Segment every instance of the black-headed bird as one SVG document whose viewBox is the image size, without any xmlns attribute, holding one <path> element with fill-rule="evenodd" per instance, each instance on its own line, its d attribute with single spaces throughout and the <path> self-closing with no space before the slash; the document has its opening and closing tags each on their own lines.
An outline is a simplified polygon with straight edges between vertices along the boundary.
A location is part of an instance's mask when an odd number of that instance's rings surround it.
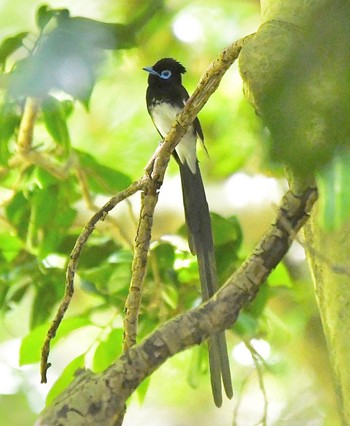
<svg viewBox="0 0 350 426">
<path fill-rule="evenodd" d="M 196 117 L 174 150 L 173 155 L 179 166 L 181 178 L 186 225 L 188 233 L 189 246 L 192 253 L 197 255 L 203 301 L 209 298 L 218 290 L 218 282 L 210 215 L 196 153 L 196 142 L 198 137 L 204 143 L 204 135 L 199 121 Z M 155 126 L 162 138 L 166 136 L 175 120 L 176 116 L 183 108 L 189 96 L 187 91 L 182 84 L 182 75 L 187 71 L 179 62 L 171 58 L 162 58 L 154 66 L 142 68 L 149 73 L 146 97 L 147 107 L 149 113 Z M 222 404 L 222 382 L 228 399 L 233 395 L 229 362 L 224 331 L 216 334 L 211 335 L 208 341 L 211 382 L 214 401 L 219 408 Z"/>
</svg>

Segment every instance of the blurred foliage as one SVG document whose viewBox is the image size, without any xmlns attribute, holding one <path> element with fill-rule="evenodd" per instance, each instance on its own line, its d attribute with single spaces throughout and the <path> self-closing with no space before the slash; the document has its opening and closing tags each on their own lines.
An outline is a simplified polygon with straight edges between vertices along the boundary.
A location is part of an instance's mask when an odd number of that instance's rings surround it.
<svg viewBox="0 0 350 426">
<path fill-rule="evenodd" d="M 255 30 L 258 23 L 258 1 L 252 0 L 186 2 L 181 0 L 142 2 L 138 0 L 114 2 L 107 0 L 103 2 L 75 2 L 71 5 L 58 0 L 43 6 L 40 1 L 26 2 L 19 7 L 9 2 L 1 17 L 3 41 L 0 45 L 0 187 L 0 305 L 4 323 L 11 324 L 10 333 L 0 328 L 1 342 L 21 337 L 20 366 L 38 363 L 43 340 L 64 289 L 65 267 L 75 241 L 86 221 L 106 198 L 123 189 L 143 173 L 143 168 L 159 141 L 145 108 L 146 77 L 141 68 L 165 56 L 174 56 L 186 65 L 185 84 L 191 92 L 202 73 L 219 51 L 232 41 Z M 64 353 L 65 366 L 46 398 L 48 403 L 69 384 L 76 369 L 86 366 L 97 373 L 109 366 L 120 355 L 122 335 L 121 319 L 130 279 L 133 231 L 136 222 L 130 207 L 126 217 L 109 218 L 96 229 L 85 248 L 79 263 L 74 302 L 52 343 L 54 353 L 71 338 L 75 349 Z M 251 306 L 244 311 L 230 334 L 230 345 L 259 337 L 268 341 L 276 354 L 268 366 L 268 373 L 284 382 L 291 370 L 286 357 L 294 359 L 299 356 L 293 345 L 325 351 L 322 337 L 316 336 L 311 345 L 303 333 L 317 315 L 309 282 L 292 279 L 292 271 L 285 265 L 279 265 Z M 243 98 L 238 72 L 235 67 L 225 77 L 220 87 L 200 115 L 210 159 L 200 160 L 205 179 L 221 180 L 241 168 L 255 173 L 263 164 L 261 142 L 267 140 L 262 124 Z M 183 225 L 178 231 L 152 242 L 139 326 L 140 340 L 165 321 L 198 304 L 200 299 L 196 261 L 184 244 L 185 235 Z M 244 234 L 237 217 L 212 214 L 214 237 L 220 281 L 224 282 L 243 260 Z M 31 150 L 35 157 L 18 154 L 17 137 L 28 95 L 39 101 Z M 202 386 L 207 370 L 206 347 L 202 345 L 190 354 L 188 381 L 193 386 Z M 252 371 L 237 364 L 234 368 L 237 389 Z M 151 377 L 138 388 L 138 398 L 143 402 L 148 390 L 156 392 Z M 318 364 L 313 357 L 309 364 L 299 359 L 307 371 L 326 370 L 323 360 Z M 197 39 L 188 40 L 188 26 L 198 25 Z M 89 334 L 83 345 L 77 337 L 81 331 Z M 170 164 L 170 174 L 176 170 L 176 165 Z M 176 396 L 177 390 L 174 384 L 171 394 Z M 317 392 L 316 379 L 311 392 Z M 177 365 L 177 376 L 184 366 Z M 37 379 L 39 383 L 39 369 L 36 364 Z M 283 404 L 289 404 L 287 394 Z"/>
<path fill-rule="evenodd" d="M 332 4 L 323 6 L 313 15 L 303 33 L 296 36 L 288 58 L 276 73 L 274 85 L 264 93 L 263 115 L 272 134 L 271 145 L 271 154 L 275 159 L 291 166 L 296 173 L 306 175 L 312 174 L 315 170 L 319 170 L 332 159 L 333 155 L 340 147 L 349 148 L 350 127 L 348 118 L 350 111 L 350 88 L 349 75 L 350 53 L 350 37 L 347 30 L 349 24 L 350 8 L 349 3 L 344 2 L 336 7 Z"/>
</svg>

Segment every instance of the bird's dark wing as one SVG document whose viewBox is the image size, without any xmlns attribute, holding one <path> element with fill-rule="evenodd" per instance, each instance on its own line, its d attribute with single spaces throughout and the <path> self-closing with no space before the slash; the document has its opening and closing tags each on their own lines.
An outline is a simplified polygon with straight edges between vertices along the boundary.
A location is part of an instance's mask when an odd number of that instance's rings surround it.
<svg viewBox="0 0 350 426">
<path fill-rule="evenodd" d="M 200 122 L 199 123 L 199 119 L 196 117 L 193 123 L 196 133 L 204 145 L 204 137 Z M 189 99 L 189 95 L 186 89 L 181 85 L 180 87 L 179 85 L 179 90 L 183 104 L 181 106 L 179 103 L 179 105 L 182 109 L 183 107 L 188 99 Z"/>
</svg>

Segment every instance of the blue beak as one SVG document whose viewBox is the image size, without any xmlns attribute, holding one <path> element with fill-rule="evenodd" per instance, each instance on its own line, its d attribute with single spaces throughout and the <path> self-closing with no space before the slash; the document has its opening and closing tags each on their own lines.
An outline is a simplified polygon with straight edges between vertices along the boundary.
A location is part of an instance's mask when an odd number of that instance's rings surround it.
<svg viewBox="0 0 350 426">
<path fill-rule="evenodd" d="M 155 71 L 152 67 L 143 67 L 142 69 L 151 74 L 159 76 L 159 73 Z"/>
</svg>

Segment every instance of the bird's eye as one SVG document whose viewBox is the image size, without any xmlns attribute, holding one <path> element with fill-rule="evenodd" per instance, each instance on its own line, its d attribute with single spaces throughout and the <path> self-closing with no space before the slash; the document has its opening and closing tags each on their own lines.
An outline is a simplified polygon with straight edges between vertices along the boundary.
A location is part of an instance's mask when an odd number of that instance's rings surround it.
<svg viewBox="0 0 350 426">
<path fill-rule="evenodd" d="M 170 78 L 172 74 L 171 71 L 167 70 L 165 70 L 161 72 L 160 77 L 164 79 L 168 79 Z"/>
</svg>

